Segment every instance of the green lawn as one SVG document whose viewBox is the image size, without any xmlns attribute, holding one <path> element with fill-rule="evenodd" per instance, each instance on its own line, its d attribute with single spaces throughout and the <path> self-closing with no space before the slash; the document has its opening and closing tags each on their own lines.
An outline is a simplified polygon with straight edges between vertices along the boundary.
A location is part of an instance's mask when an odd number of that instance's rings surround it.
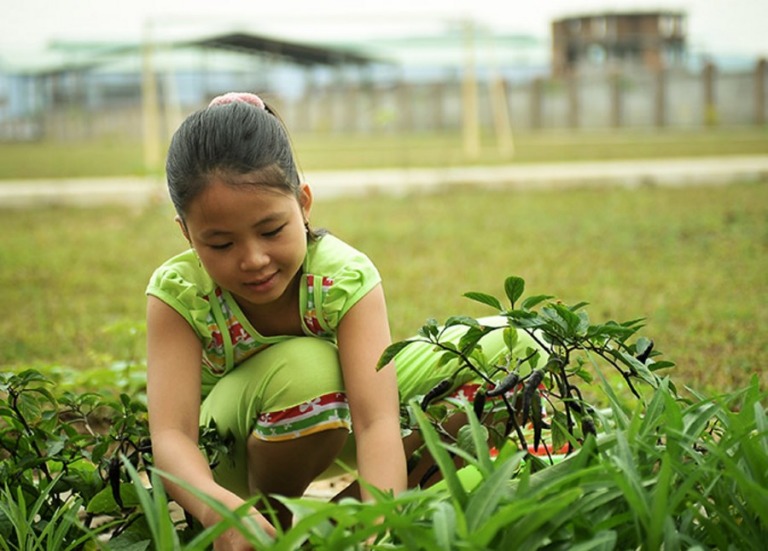
<svg viewBox="0 0 768 551">
<path fill-rule="evenodd" d="M 498 191 L 452 188 L 450 193 L 404 197 L 376 196 L 318 201 L 312 223 L 326 227 L 368 253 L 380 268 L 385 284 L 395 339 L 412 334 L 429 316 L 441 319 L 453 314 L 483 315 L 490 312 L 460 296 L 466 291 L 479 291 L 501 295 L 504 277 L 516 274 L 526 279 L 529 293 L 555 294 L 567 302 L 589 301 L 589 311 L 596 320 L 648 317 L 646 335 L 654 339 L 659 349 L 678 364 L 676 381 L 701 389 L 741 388 L 753 372 L 768 384 L 764 363 L 768 317 L 763 302 L 768 293 L 768 182 L 739 185 L 680 189 L 644 188 L 634 190 Z M 143 356 L 144 287 L 153 268 L 185 246 L 166 204 L 137 210 L 56 208 L 2 212 L 0 219 L 0 300 L 5 309 L 0 319 L 0 365 L 42 367 L 57 364 L 80 368 L 99 367 Z"/>
<path fill-rule="evenodd" d="M 458 133 L 398 135 L 389 134 L 367 135 L 297 135 L 293 137 L 299 162 L 304 170 L 383 167 L 452 166 L 477 163 L 486 164 L 572 161 L 725 155 L 768 154 L 768 128 L 730 128 L 702 131 L 667 130 L 663 131 L 547 131 L 517 134 L 514 138 L 515 152 L 511 159 L 499 154 L 492 136 L 484 136 L 481 156 L 471 161 L 463 155 L 461 137 Z M 107 140 L 99 142 L 0 144 L 0 180 L 31 178 L 59 178 L 138 175 L 146 173 L 143 162 L 141 143 Z"/>
</svg>

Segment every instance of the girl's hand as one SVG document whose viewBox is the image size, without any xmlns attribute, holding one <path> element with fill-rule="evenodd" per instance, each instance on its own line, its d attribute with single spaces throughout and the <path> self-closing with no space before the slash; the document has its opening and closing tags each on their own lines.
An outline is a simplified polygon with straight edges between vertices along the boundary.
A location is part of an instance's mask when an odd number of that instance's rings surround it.
<svg viewBox="0 0 768 551">
<path fill-rule="evenodd" d="M 214 544 L 214 551 L 257 551 L 256 549 L 241 532 L 234 528 L 230 528 L 217 538 Z M 254 512 L 251 516 L 254 521 L 273 539 L 276 535 L 276 531 L 273 525 L 267 521 L 265 517 L 258 512 Z"/>
<path fill-rule="evenodd" d="M 213 547 L 214 551 L 255 551 L 255 549 L 240 532 L 233 528 L 232 527 L 216 539 Z"/>
<path fill-rule="evenodd" d="M 242 533 L 233 527 L 228 529 L 217 538 L 214 543 L 213 551 L 255 551 L 257 550 Z M 276 529 L 264 516 L 255 509 L 251 509 L 250 520 L 256 523 L 269 537 L 274 539 L 276 536 Z M 218 521 L 217 515 L 213 512 L 202 525 L 210 527 Z"/>
</svg>

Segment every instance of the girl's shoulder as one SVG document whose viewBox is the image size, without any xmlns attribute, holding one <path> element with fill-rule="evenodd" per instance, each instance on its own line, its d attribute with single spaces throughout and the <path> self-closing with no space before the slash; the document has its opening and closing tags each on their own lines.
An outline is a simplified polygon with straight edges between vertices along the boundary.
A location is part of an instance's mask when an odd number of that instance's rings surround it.
<svg viewBox="0 0 768 551">
<path fill-rule="evenodd" d="M 305 263 L 302 291 L 303 316 L 310 327 L 320 326 L 322 332 L 334 334 L 341 319 L 355 304 L 381 281 L 380 274 L 368 256 L 335 236 L 328 234 L 309 244 Z"/>
<path fill-rule="evenodd" d="M 161 295 L 192 298 L 190 296 L 205 297 L 214 290 L 214 283 L 201 266 L 198 259 L 193 250 L 189 249 L 171 258 L 156 269 L 150 278 L 147 290 L 148 294 Z"/>
<path fill-rule="evenodd" d="M 304 269 L 305 273 L 320 274 L 331 277 L 339 275 L 351 268 L 376 271 L 374 264 L 366 254 L 332 234 L 327 233 L 309 244 L 305 261 Z"/>
</svg>

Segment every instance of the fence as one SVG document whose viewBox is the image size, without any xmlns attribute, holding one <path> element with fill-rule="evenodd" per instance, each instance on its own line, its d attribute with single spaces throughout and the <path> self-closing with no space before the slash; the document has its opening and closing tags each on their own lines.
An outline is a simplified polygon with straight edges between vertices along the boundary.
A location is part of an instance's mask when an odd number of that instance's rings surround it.
<svg viewBox="0 0 768 551">
<path fill-rule="evenodd" d="M 752 71 L 725 73 L 708 64 L 701 73 L 674 71 L 576 75 L 563 79 L 537 79 L 527 82 L 503 83 L 511 127 L 519 130 L 530 130 L 576 128 L 695 128 L 711 126 L 742 126 L 766 124 L 766 106 L 768 102 L 768 73 L 765 60 L 760 60 Z M 380 131 L 426 131 L 458 129 L 462 125 L 462 85 L 457 81 L 420 85 L 403 83 L 384 88 L 332 87 L 309 91 L 296 101 L 281 104 L 281 112 L 293 131 L 371 132 Z M 480 126 L 492 127 L 495 115 L 491 98 L 491 83 L 478 83 Z"/>
<path fill-rule="evenodd" d="M 575 75 L 562 79 L 540 78 L 525 82 L 501 82 L 507 107 L 500 113 L 491 97 L 491 82 L 478 82 L 478 120 L 481 127 L 491 128 L 502 115 L 516 131 L 577 128 L 586 129 L 615 128 L 700 128 L 719 125 L 726 126 L 765 125 L 768 100 L 768 72 L 766 60 L 761 59 L 751 71 L 725 72 L 710 64 L 697 73 L 681 70 Z M 336 84 L 315 88 L 308 87 L 302 96 L 292 100 L 278 101 L 277 106 L 292 132 L 377 133 L 384 132 L 451 131 L 461 127 L 465 109 L 460 81 L 433 83 L 404 83 Z M 87 109 L 71 104 L 59 109 L 45 109 L 34 118 L 0 121 L 0 140 L 52 139 L 57 140 L 97 139 L 118 136 L 139 138 L 142 134 L 141 90 L 138 83 L 133 100 L 101 109 Z M 179 122 L 180 114 L 201 106 L 172 106 L 160 96 L 160 128 L 169 133 Z"/>
</svg>

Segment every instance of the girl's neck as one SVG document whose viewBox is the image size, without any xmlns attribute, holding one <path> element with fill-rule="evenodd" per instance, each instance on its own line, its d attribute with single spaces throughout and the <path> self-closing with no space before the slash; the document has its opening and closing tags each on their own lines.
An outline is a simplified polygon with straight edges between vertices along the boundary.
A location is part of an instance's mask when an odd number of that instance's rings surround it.
<svg viewBox="0 0 768 551">
<path fill-rule="evenodd" d="M 296 275 L 287 289 L 278 299 L 270 303 L 261 305 L 257 304 L 247 303 L 233 296 L 241 310 L 252 326 L 261 336 L 298 335 L 303 335 L 299 305 L 301 270 Z"/>
</svg>

